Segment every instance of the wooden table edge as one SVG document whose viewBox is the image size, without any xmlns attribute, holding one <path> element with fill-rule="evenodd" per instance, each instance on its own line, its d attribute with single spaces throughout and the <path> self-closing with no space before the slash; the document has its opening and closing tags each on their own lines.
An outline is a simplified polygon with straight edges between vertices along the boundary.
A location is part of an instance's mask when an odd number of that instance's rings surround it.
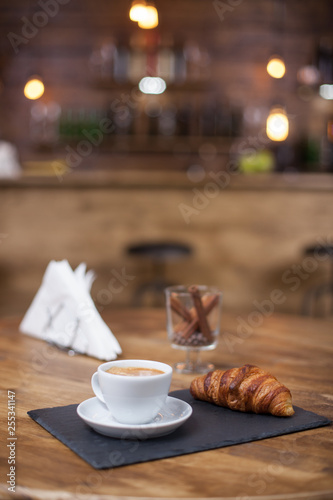
<svg viewBox="0 0 333 500">
<path fill-rule="evenodd" d="M 175 497 L 142 497 L 96 494 L 78 494 L 74 492 L 54 490 L 54 491 L 33 489 L 17 486 L 15 493 L 9 492 L 6 486 L 0 483 L 0 488 L 1 500 L 77 500 L 177 500 Z M 332 500 L 333 496 L 333 489 L 329 490 L 297 493 L 289 493 L 272 495 L 246 496 L 246 500 Z M 230 497 L 209 497 L 209 500 L 242 500 L 239 495 Z M 185 497 L 179 496 L 179 500 L 208 500 L 208 497 Z"/>
</svg>

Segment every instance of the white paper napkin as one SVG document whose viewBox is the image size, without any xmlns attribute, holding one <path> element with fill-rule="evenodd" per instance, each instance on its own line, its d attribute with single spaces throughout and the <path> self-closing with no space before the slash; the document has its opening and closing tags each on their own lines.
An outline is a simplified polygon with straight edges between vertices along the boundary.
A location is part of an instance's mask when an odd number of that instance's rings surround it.
<svg viewBox="0 0 333 500">
<path fill-rule="evenodd" d="M 86 266 L 83 262 L 73 271 L 68 262 L 64 260 L 59 262 L 51 261 L 46 270 L 40 287 L 20 325 L 20 332 L 48 341 L 64 348 L 73 349 L 76 353 L 86 354 L 104 360 L 116 359 L 118 354 L 122 352 L 121 348 L 117 340 L 98 312 L 90 295 L 91 286 L 95 278 L 93 271 L 86 272 Z"/>
<path fill-rule="evenodd" d="M 18 177 L 21 173 L 21 168 L 19 163 L 17 151 L 15 147 L 11 144 L 4 141 L 0 141 L 0 178 L 14 178 Z"/>
</svg>

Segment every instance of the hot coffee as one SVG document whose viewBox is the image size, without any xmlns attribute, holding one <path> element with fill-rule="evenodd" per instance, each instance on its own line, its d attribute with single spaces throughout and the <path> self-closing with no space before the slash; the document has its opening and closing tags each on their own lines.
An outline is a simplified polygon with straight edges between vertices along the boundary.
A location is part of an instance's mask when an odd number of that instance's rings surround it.
<svg viewBox="0 0 333 500">
<path fill-rule="evenodd" d="M 128 376 L 145 376 L 160 375 L 166 373 L 162 371 L 157 369 L 151 368 L 139 367 L 133 366 L 125 367 L 117 366 L 113 366 L 107 370 L 105 371 L 108 373 L 117 375 Z"/>
<path fill-rule="evenodd" d="M 99 365 L 97 370 L 92 377 L 92 387 L 95 394 L 100 401 L 106 405 L 112 417 L 120 423 L 132 425 L 141 425 L 152 421 L 164 405 L 167 399 L 172 377 L 172 367 L 164 363 L 148 360 L 129 360 L 112 361 Z"/>
</svg>

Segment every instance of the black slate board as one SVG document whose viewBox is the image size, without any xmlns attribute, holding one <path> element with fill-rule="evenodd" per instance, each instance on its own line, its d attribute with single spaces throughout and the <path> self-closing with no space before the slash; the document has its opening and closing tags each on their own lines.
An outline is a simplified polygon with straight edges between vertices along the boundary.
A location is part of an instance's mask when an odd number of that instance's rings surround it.
<svg viewBox="0 0 333 500">
<path fill-rule="evenodd" d="M 108 437 L 99 434 L 92 429 L 79 418 L 76 412 L 77 404 L 67 406 L 32 410 L 28 412 L 29 416 L 83 459 L 96 469 L 104 469 L 181 455 L 254 441 L 328 425 L 332 422 L 327 418 L 294 406 L 295 415 L 287 418 L 238 412 L 216 406 L 209 403 L 194 400 L 188 390 L 173 391 L 170 396 L 176 397 L 190 403 L 194 411 L 190 418 L 173 433 L 165 436 L 143 440 L 127 440 Z"/>
</svg>

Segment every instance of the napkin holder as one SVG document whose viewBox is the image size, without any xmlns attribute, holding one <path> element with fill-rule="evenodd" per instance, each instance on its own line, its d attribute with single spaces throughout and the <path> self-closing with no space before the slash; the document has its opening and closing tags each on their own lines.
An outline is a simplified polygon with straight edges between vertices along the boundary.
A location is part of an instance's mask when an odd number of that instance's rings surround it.
<svg viewBox="0 0 333 500">
<path fill-rule="evenodd" d="M 64 260 L 59 262 L 51 261 L 47 267 L 40 287 L 19 327 L 21 332 L 46 341 L 62 349 L 66 350 L 71 354 L 85 354 L 106 361 L 116 359 L 118 354 L 122 354 L 121 348 L 117 340 L 98 312 L 90 294 L 90 290 L 95 277 L 92 271 L 86 272 L 86 266 L 83 262 L 73 271 L 68 262 Z"/>
<path fill-rule="evenodd" d="M 19 177 L 21 173 L 21 167 L 18 158 L 17 149 L 11 144 L 5 141 L 0 141 L 0 178 L 6 178 L 10 179 Z"/>
</svg>

